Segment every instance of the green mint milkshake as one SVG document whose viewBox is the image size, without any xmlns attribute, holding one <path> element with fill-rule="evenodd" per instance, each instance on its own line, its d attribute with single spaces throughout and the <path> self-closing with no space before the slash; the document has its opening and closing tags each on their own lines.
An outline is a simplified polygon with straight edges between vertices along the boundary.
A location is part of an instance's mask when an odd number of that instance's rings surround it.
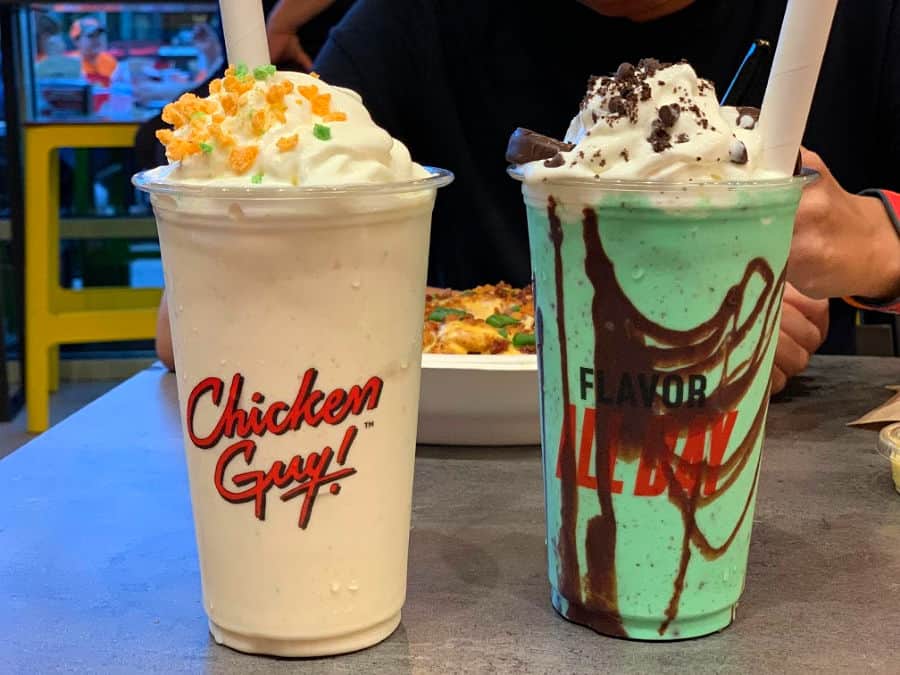
<svg viewBox="0 0 900 675">
<path fill-rule="evenodd" d="M 564 143 L 520 129 L 511 139 L 508 157 L 516 166 L 510 173 L 524 182 L 536 299 L 549 573 L 553 606 L 566 618 L 608 635 L 656 641 L 702 636 L 726 627 L 732 620 L 744 583 L 785 269 L 796 211 L 805 178 L 779 178 L 757 171 L 758 142 L 755 110 L 718 107 L 712 84 L 698 78 L 690 66 L 645 60 L 636 66 L 623 63 L 615 77 L 594 78 Z"/>
</svg>

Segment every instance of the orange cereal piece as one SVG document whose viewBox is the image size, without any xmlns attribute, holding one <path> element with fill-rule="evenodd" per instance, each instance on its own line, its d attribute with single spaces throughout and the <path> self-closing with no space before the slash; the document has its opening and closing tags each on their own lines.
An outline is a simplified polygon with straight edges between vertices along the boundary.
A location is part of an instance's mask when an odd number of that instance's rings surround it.
<svg viewBox="0 0 900 675">
<path fill-rule="evenodd" d="M 331 98 L 331 94 L 321 94 L 312 100 L 312 110 L 315 115 L 324 116 L 330 112 Z"/>
<path fill-rule="evenodd" d="M 219 113 L 214 113 L 211 118 L 214 125 L 215 124 L 221 124 L 226 118 L 227 117 L 223 114 Z"/>
<path fill-rule="evenodd" d="M 200 153 L 201 149 L 200 144 L 192 140 L 174 139 L 167 147 L 166 154 L 169 159 L 177 161 L 189 156 Z"/>
<path fill-rule="evenodd" d="M 255 134 L 262 135 L 267 130 L 269 125 L 267 113 L 266 109 L 259 109 L 252 113 L 251 118 L 251 125 Z"/>
<path fill-rule="evenodd" d="M 214 79 L 210 81 L 209 90 L 210 94 L 216 94 L 222 91 L 222 80 L 218 79 Z"/>
<path fill-rule="evenodd" d="M 233 137 L 222 130 L 218 124 L 214 124 L 209 126 L 209 131 L 212 137 L 222 146 L 229 146 L 234 145 L 235 141 Z"/>
<path fill-rule="evenodd" d="M 283 102 L 285 96 L 293 91 L 293 84 L 287 80 L 281 83 L 271 85 L 266 92 L 266 102 L 273 104 Z"/>
<path fill-rule="evenodd" d="M 162 119 L 165 123 L 173 125 L 177 129 L 185 125 L 189 121 L 189 117 L 184 114 L 178 102 L 174 102 L 166 105 L 163 110 L 162 115 Z"/>
<path fill-rule="evenodd" d="M 231 116 L 237 115 L 239 106 L 237 96 L 230 93 L 222 96 L 220 99 L 220 103 L 225 114 Z"/>
<path fill-rule="evenodd" d="M 328 122 L 341 122 L 347 120 L 347 114 L 343 112 L 334 111 L 323 116 L 323 121 Z"/>
<path fill-rule="evenodd" d="M 305 98 L 312 101 L 318 96 L 318 87 L 315 85 L 311 85 L 307 86 L 298 86 L 298 92 Z"/>
<path fill-rule="evenodd" d="M 225 77 L 226 76 L 234 76 L 236 72 L 236 69 L 234 65 L 229 65 L 224 72 Z"/>
<path fill-rule="evenodd" d="M 281 152 L 286 152 L 295 148 L 299 142 L 299 134 L 295 134 L 290 136 L 284 136 L 278 139 L 276 145 Z"/>
<path fill-rule="evenodd" d="M 320 76 L 317 72 L 313 71 L 309 73 L 310 76 L 316 79 L 320 79 Z"/>
<path fill-rule="evenodd" d="M 271 113 L 278 121 L 282 123 L 286 123 L 286 117 L 285 113 L 287 108 L 282 102 L 278 104 L 273 104 L 271 107 Z"/>
<path fill-rule="evenodd" d="M 228 165 L 235 173 L 242 174 L 250 169 L 258 156 L 259 150 L 257 146 L 251 145 L 232 148 L 228 158 Z"/>
<path fill-rule="evenodd" d="M 156 131 L 155 135 L 158 140 L 164 145 L 168 145 L 173 141 L 174 137 L 174 132 L 169 129 L 162 129 Z"/>
<path fill-rule="evenodd" d="M 227 92 L 239 95 L 252 89 L 254 85 L 252 79 L 243 80 L 233 75 L 226 75 L 223 82 L 223 87 Z"/>
</svg>

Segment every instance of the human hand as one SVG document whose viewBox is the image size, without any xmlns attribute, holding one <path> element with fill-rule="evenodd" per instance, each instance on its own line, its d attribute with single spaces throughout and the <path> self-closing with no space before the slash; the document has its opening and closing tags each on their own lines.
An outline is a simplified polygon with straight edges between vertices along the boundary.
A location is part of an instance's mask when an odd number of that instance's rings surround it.
<svg viewBox="0 0 900 675">
<path fill-rule="evenodd" d="M 281 32 L 268 27 L 267 36 L 271 63 L 295 63 L 301 66 L 305 71 L 311 71 L 314 65 L 311 58 L 302 47 L 295 32 Z"/>
<path fill-rule="evenodd" d="M 157 356 L 169 370 L 174 371 L 175 366 L 169 312 L 166 292 L 164 291 L 162 295 L 157 318 L 155 345 Z"/>
<path fill-rule="evenodd" d="M 811 355 L 821 346 L 827 336 L 829 320 L 829 310 L 828 299 L 817 300 L 804 295 L 788 282 L 785 289 L 782 305 L 782 315 L 773 369 L 771 377 L 771 394 L 775 394 L 783 390 L 788 380 L 807 368 Z"/>
<path fill-rule="evenodd" d="M 900 239 L 881 201 L 876 198 L 850 194 L 843 189 L 818 155 L 801 148 L 803 166 L 819 171 L 821 178 L 805 189 L 797 215 L 786 277 L 802 293 L 812 298 L 823 298 L 855 295 L 870 298 L 893 298 L 900 294 Z"/>
</svg>

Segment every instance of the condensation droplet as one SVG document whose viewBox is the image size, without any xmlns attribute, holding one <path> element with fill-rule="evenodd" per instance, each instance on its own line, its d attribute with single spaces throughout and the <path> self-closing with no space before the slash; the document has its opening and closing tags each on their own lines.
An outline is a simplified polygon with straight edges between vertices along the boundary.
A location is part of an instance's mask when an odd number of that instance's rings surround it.
<svg viewBox="0 0 900 675">
<path fill-rule="evenodd" d="M 361 282 L 359 281 L 353 281 L 351 284 L 352 288 L 355 289 L 359 289 L 361 286 Z"/>
<path fill-rule="evenodd" d="M 339 582 L 335 581 L 331 583 L 330 587 L 331 593 L 335 594 L 339 592 L 341 586 Z"/>
<path fill-rule="evenodd" d="M 406 361 L 401 361 L 400 366 L 401 369 L 404 370 L 408 369 L 409 365 L 410 364 Z"/>
<path fill-rule="evenodd" d="M 639 280 L 644 277 L 645 273 L 644 267 L 636 266 L 632 271 L 632 275 L 631 275 L 634 280 Z"/>
<path fill-rule="evenodd" d="M 352 580 L 354 581 L 351 581 L 347 588 L 351 592 L 355 593 L 359 590 L 359 586 L 357 582 L 358 581 Z"/>
<path fill-rule="evenodd" d="M 227 362 L 227 360 L 225 359 L 221 359 L 220 361 L 220 365 L 223 366 L 225 366 Z"/>
<path fill-rule="evenodd" d="M 244 212 L 240 205 L 236 204 L 231 204 L 228 209 L 228 215 L 234 220 L 242 220 L 244 217 Z"/>
<path fill-rule="evenodd" d="M 609 321 L 605 323 L 605 328 L 609 331 L 611 332 L 615 330 L 615 324 L 611 321 Z"/>
</svg>

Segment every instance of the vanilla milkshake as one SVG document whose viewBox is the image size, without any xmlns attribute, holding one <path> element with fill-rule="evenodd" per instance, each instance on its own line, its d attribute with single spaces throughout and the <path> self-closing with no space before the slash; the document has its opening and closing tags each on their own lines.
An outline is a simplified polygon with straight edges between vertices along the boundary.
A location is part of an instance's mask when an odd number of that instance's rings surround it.
<svg viewBox="0 0 900 675">
<path fill-rule="evenodd" d="M 762 169 L 757 110 L 719 107 L 713 85 L 684 63 L 663 64 L 649 58 L 636 65 L 624 63 L 614 76 L 593 78 L 563 141 L 520 129 L 510 139 L 508 154 L 514 177 L 523 180 L 536 293 L 549 573 L 553 606 L 566 618 L 612 636 L 657 640 L 695 637 L 720 630 L 732 621 L 744 582 L 787 255 L 804 178 L 780 178 Z"/>
<path fill-rule="evenodd" d="M 413 163 L 405 146 L 374 124 L 357 95 L 308 75 L 237 67 L 211 83 L 208 99 L 185 95 L 162 114 L 174 128 L 159 133 L 171 164 L 135 177 L 135 185 L 150 192 L 161 241 L 205 607 L 214 639 L 242 651 L 286 656 L 310 656 L 354 651 L 385 639 L 398 625 L 405 594 L 418 397 L 423 303 L 431 213 L 437 188 L 450 182 L 452 175 Z"/>
</svg>

